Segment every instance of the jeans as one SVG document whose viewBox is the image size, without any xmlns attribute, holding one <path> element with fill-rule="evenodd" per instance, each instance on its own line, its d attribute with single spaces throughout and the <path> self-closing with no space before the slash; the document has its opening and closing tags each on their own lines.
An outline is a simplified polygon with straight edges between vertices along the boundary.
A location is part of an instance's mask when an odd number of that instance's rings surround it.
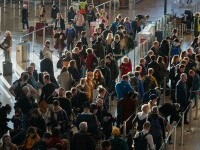
<svg viewBox="0 0 200 150">
<path fill-rule="evenodd" d="M 67 50 L 69 50 L 69 51 L 73 49 L 74 43 L 74 41 L 71 41 L 67 40 Z"/>
</svg>

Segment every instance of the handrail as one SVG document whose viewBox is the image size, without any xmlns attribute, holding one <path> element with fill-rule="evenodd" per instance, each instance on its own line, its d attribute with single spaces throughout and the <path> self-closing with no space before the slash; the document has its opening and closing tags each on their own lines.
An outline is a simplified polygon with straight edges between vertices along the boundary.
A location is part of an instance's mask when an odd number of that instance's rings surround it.
<svg viewBox="0 0 200 150">
<path fill-rule="evenodd" d="M 97 8 L 106 4 L 112 2 L 110 0 L 108 1 L 103 3 L 96 6 L 94 7 Z"/>
</svg>

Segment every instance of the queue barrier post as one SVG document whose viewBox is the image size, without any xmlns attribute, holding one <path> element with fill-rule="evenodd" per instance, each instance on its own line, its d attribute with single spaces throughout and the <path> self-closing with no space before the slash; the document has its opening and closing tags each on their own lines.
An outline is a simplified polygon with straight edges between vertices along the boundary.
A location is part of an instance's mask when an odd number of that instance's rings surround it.
<svg viewBox="0 0 200 150">
<path fill-rule="evenodd" d="M 126 121 L 124 121 L 123 128 L 123 139 L 126 139 Z"/>
<path fill-rule="evenodd" d="M 185 145 L 183 143 L 183 139 L 184 129 L 184 125 L 185 113 L 183 113 L 182 116 L 181 129 L 181 136 L 180 140 L 181 138 L 180 146 L 181 146 Z"/>
<path fill-rule="evenodd" d="M 166 96 L 166 77 L 164 77 L 164 81 L 163 94 L 163 100 L 162 104 L 165 104 L 165 98 L 166 100 L 165 94 Z"/>
<path fill-rule="evenodd" d="M 192 119 L 193 121 L 192 117 L 192 113 L 193 101 L 191 99 L 190 103 L 189 114 L 189 127 L 188 125 L 189 129 L 188 127 L 188 132 L 192 132 Z"/>
<path fill-rule="evenodd" d="M 46 25 L 43 29 L 43 45 L 45 45 L 45 39 L 46 35 L 45 37 L 46 31 Z"/>
<path fill-rule="evenodd" d="M 199 119 L 198 116 L 199 102 L 198 104 L 199 95 L 199 91 L 196 91 L 195 100 L 196 105 L 195 116 L 194 120 L 198 120 Z"/>
<path fill-rule="evenodd" d="M 173 150 L 176 150 L 176 126 L 174 126 L 174 130 L 172 131 L 174 131 L 173 136 Z"/>
</svg>

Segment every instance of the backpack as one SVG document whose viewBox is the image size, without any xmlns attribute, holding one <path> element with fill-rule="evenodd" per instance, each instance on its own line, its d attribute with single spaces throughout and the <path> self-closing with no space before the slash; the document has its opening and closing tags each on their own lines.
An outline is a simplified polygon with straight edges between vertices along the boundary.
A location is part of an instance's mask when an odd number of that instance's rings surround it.
<svg viewBox="0 0 200 150">
<path fill-rule="evenodd" d="M 144 135 L 143 134 L 142 132 L 139 132 L 139 136 L 135 138 L 134 139 L 134 144 L 135 150 L 147 150 L 148 148 L 148 142 L 146 138 L 146 136 L 150 133 L 148 133 Z"/>
<path fill-rule="evenodd" d="M 17 82 L 17 86 L 14 91 L 15 95 L 15 100 L 17 101 L 21 98 L 22 92 L 22 88 L 28 84 L 26 83 L 25 83 L 22 85 L 20 84 L 21 80 L 17 80 L 12 84 L 16 84 Z"/>
<path fill-rule="evenodd" d="M 156 118 L 152 118 L 150 121 L 151 125 L 151 129 L 150 132 L 154 139 L 157 137 L 161 137 L 161 127 L 157 116 Z"/>
</svg>

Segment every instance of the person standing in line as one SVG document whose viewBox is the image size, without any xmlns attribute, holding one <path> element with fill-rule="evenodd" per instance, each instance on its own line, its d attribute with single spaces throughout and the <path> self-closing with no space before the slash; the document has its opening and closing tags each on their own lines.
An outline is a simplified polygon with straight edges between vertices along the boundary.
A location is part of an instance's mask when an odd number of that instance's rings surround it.
<svg viewBox="0 0 200 150">
<path fill-rule="evenodd" d="M 12 39 L 11 32 L 10 31 L 6 31 L 5 34 L 5 36 L 1 42 L 0 46 L 2 50 L 3 49 L 4 50 L 5 62 L 11 62 L 11 53 L 13 40 Z"/>
<path fill-rule="evenodd" d="M 59 9 L 54 3 L 52 6 L 51 12 L 52 24 L 55 23 L 57 16 L 58 12 L 59 14 Z"/>
<path fill-rule="evenodd" d="M 28 16 L 28 6 L 25 4 L 24 3 L 22 10 L 21 14 L 22 12 L 22 18 L 23 30 L 25 30 L 25 24 L 27 27 L 27 29 L 29 29 Z"/>
</svg>

